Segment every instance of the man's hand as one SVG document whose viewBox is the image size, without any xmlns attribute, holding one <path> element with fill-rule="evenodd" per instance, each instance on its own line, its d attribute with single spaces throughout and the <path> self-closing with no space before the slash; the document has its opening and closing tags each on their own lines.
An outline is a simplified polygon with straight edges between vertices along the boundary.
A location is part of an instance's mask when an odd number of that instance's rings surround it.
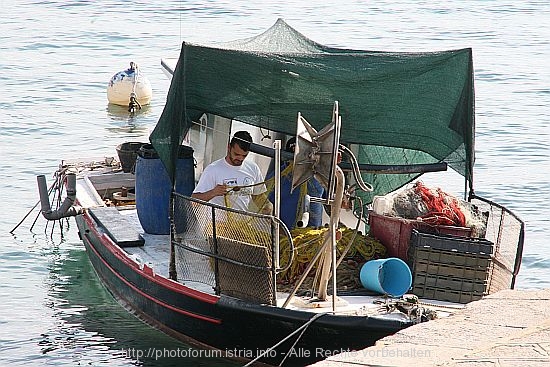
<svg viewBox="0 0 550 367">
<path fill-rule="evenodd" d="M 221 196 L 225 195 L 228 191 L 228 186 L 224 184 L 217 184 L 210 192 L 212 196 L 212 197 Z"/>
<path fill-rule="evenodd" d="M 228 186 L 224 184 L 218 184 L 212 189 L 208 191 L 201 193 L 194 193 L 193 192 L 192 197 L 205 201 L 209 201 L 213 198 L 218 196 L 222 196 L 226 194 L 228 190 Z"/>
</svg>

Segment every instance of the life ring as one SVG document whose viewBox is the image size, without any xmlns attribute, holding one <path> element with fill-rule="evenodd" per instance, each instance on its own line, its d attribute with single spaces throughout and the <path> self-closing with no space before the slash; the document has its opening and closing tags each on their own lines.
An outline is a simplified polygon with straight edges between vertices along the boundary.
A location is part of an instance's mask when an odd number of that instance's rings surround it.
<svg viewBox="0 0 550 367">
<path fill-rule="evenodd" d="M 113 75 L 108 84 L 107 91 L 107 95 L 109 103 L 124 106 L 129 106 L 132 102 L 132 96 L 134 96 L 137 102 L 141 105 L 145 105 L 149 104 L 152 97 L 152 89 L 149 80 L 144 76 L 139 73 L 138 66 L 131 61 L 129 69 L 117 73 Z"/>
</svg>

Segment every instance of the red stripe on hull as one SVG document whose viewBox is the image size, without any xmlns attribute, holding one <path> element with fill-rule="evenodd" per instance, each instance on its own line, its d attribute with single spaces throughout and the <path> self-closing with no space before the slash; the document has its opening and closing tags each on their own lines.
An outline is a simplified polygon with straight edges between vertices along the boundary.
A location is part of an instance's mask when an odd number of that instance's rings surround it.
<svg viewBox="0 0 550 367">
<path fill-rule="evenodd" d="M 171 291 L 209 303 L 214 304 L 220 299 L 218 297 L 206 294 L 200 292 L 184 286 L 167 278 L 147 273 L 140 269 L 138 264 L 130 260 L 123 252 L 108 236 L 107 234 L 101 233 L 97 230 L 92 219 L 85 214 L 83 218 L 86 222 L 88 226 L 107 249 L 126 265 L 142 277 L 146 278 L 162 287 L 167 288 Z M 170 305 L 142 291 L 120 275 L 103 258 L 97 251 L 91 242 L 87 239 L 91 248 L 95 254 L 104 264 L 109 270 L 129 287 L 142 296 L 158 304 L 175 312 L 206 321 L 217 324 L 221 324 L 223 320 L 208 317 L 181 309 Z"/>
</svg>

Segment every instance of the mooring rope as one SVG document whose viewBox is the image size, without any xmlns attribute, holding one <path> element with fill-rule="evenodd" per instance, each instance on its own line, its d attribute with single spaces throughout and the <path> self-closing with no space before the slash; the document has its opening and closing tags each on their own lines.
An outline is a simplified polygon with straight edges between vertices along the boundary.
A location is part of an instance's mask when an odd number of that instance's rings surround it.
<svg viewBox="0 0 550 367">
<path fill-rule="evenodd" d="M 276 348 L 288 340 L 293 336 L 299 332 L 302 331 L 298 337 L 289 350 L 290 352 L 301 338 L 306 330 L 314 321 L 330 312 L 320 313 L 316 314 L 303 325 L 284 338 L 273 346 L 267 349 L 254 359 L 249 362 L 242 367 L 247 367 L 251 365 Z M 288 352 L 285 357 L 278 366 L 282 366 L 282 364 L 286 359 L 289 354 Z"/>
<path fill-rule="evenodd" d="M 136 92 L 136 86 L 138 81 L 139 73 L 138 65 L 131 61 L 130 65 L 130 69 L 135 71 L 134 72 L 134 79 L 132 87 L 132 91 L 130 95 L 130 98 L 128 107 L 128 111 L 131 115 L 132 114 L 136 111 L 136 106 L 139 111 L 142 107 L 140 103 L 138 102 Z"/>
</svg>

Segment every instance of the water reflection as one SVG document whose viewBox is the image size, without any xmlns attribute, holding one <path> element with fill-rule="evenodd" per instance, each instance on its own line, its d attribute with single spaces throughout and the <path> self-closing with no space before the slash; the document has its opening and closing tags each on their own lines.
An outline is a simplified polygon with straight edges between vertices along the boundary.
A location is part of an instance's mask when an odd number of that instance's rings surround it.
<svg viewBox="0 0 550 367">
<path fill-rule="evenodd" d="M 37 343 L 42 354 L 48 356 L 48 361 L 71 362 L 75 365 L 93 365 L 126 366 L 130 365 L 151 366 L 233 366 L 230 361 L 213 358 L 197 358 L 189 357 L 194 349 L 143 323 L 117 303 L 108 291 L 100 282 L 83 248 L 60 251 L 51 249 L 51 261 L 47 283 L 49 289 L 46 306 L 53 310 L 53 316 L 58 320 L 53 327 L 43 333 Z"/>
<path fill-rule="evenodd" d="M 149 128 L 146 124 L 150 123 L 152 124 L 156 123 L 154 116 L 151 115 L 152 109 L 151 105 L 142 106 L 142 108 L 134 113 L 128 112 L 128 107 L 111 104 L 108 104 L 106 108 L 107 115 L 112 123 L 116 123 L 116 126 L 112 126 L 105 128 L 109 131 L 118 135 L 129 134 L 149 135 Z"/>
<path fill-rule="evenodd" d="M 128 111 L 128 106 L 124 106 L 112 104 L 113 103 L 108 103 L 106 109 L 108 117 L 112 120 L 117 121 L 124 121 L 129 122 L 133 121 L 136 117 L 145 117 L 151 113 L 152 109 L 150 104 L 144 105 L 139 109 L 132 113 Z"/>
</svg>

